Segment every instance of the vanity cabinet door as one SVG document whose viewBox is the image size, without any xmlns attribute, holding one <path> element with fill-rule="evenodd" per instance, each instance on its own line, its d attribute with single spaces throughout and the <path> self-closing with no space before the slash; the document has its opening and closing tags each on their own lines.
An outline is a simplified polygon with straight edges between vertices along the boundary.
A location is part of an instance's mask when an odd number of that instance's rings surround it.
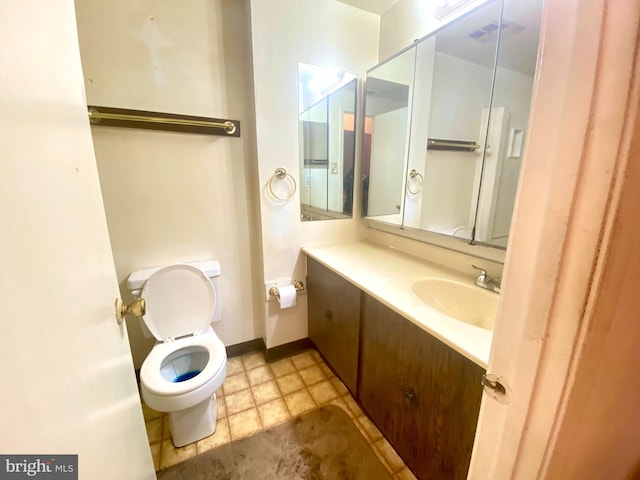
<svg viewBox="0 0 640 480">
<path fill-rule="evenodd" d="M 466 479 L 474 438 L 482 393 L 481 380 L 484 370 L 435 338 L 365 293 L 362 300 L 361 350 L 358 394 L 362 406 L 408 465 L 420 479 Z"/>
<path fill-rule="evenodd" d="M 311 258 L 307 258 L 308 319 L 308 331 L 309 337 L 327 362 L 339 376 L 351 392 L 355 394 L 357 383 L 359 331 L 360 313 L 360 299 L 361 293 L 358 288 Z"/>
</svg>

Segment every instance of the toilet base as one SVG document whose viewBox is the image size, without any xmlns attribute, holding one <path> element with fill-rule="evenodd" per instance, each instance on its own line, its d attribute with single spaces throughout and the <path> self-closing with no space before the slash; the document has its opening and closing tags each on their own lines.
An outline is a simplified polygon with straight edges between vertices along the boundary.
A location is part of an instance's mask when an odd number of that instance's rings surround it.
<svg viewBox="0 0 640 480">
<path fill-rule="evenodd" d="M 214 433 L 216 428 L 217 408 L 217 403 L 215 394 L 204 401 L 190 408 L 169 413 L 169 422 L 172 440 L 173 444 L 177 447 L 181 447 L 207 437 Z"/>
</svg>

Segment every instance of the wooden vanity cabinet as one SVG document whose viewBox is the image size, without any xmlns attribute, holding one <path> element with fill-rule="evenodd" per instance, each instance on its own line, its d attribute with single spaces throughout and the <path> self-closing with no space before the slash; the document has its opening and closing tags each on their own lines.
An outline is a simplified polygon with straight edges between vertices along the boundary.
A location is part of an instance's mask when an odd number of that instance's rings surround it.
<svg viewBox="0 0 640 480">
<path fill-rule="evenodd" d="M 358 396 L 362 406 L 410 468 L 422 479 L 466 479 L 472 450 L 482 394 L 481 376 L 485 373 L 483 369 L 372 297 L 362 294 L 362 319 L 360 337 L 360 362 Z"/>
<path fill-rule="evenodd" d="M 360 303 L 361 293 L 360 289 L 311 258 L 307 258 L 308 328 L 308 334 L 317 349 L 342 380 L 351 392 L 356 396 L 358 365 L 359 325 L 360 321 Z"/>
</svg>

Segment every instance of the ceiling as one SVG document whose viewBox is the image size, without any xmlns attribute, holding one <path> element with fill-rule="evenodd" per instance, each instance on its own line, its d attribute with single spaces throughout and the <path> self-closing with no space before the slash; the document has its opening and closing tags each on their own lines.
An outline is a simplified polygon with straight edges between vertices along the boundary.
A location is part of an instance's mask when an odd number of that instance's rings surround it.
<svg viewBox="0 0 640 480">
<path fill-rule="evenodd" d="M 379 15 L 381 15 L 397 2 L 399 0 L 336 0 L 342 3 Z"/>
</svg>

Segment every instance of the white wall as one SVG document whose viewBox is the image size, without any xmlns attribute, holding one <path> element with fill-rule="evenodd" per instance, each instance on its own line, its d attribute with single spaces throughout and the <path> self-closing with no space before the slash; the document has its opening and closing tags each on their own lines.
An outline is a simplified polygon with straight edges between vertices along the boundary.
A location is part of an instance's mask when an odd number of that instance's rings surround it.
<svg viewBox="0 0 640 480">
<path fill-rule="evenodd" d="M 264 296 L 259 286 L 261 258 L 257 220 L 257 182 L 255 166 L 248 1 L 188 0 L 178 3 L 168 0 L 122 1 L 94 0 L 76 4 L 85 85 L 89 104 L 241 120 L 241 138 L 234 138 L 101 127 L 92 129 L 115 263 L 123 297 L 129 299 L 124 282 L 129 273 L 140 268 L 201 259 L 217 259 L 221 262 L 222 321 L 213 326 L 226 346 L 261 337 L 264 333 L 264 322 L 256 301 Z M 136 366 L 140 366 L 153 342 L 143 337 L 137 320 L 128 320 L 130 339 Z"/>
<path fill-rule="evenodd" d="M 266 193 L 265 186 L 277 167 L 285 167 L 298 181 L 298 122 L 297 63 L 301 62 L 330 67 L 354 73 L 362 77 L 365 71 L 377 62 L 379 17 L 332 0 L 251 0 L 251 12 L 254 84 L 262 234 L 263 278 L 266 282 L 277 279 L 305 279 L 305 264 L 299 246 L 323 243 L 333 243 L 358 238 L 363 234 L 357 219 L 310 222 L 300 222 L 300 209 L 298 192 L 285 204 L 273 202 Z M 307 337 L 306 296 L 301 295 L 295 308 L 280 310 L 275 302 L 263 302 L 266 319 L 266 343 L 269 348 Z"/>
</svg>

